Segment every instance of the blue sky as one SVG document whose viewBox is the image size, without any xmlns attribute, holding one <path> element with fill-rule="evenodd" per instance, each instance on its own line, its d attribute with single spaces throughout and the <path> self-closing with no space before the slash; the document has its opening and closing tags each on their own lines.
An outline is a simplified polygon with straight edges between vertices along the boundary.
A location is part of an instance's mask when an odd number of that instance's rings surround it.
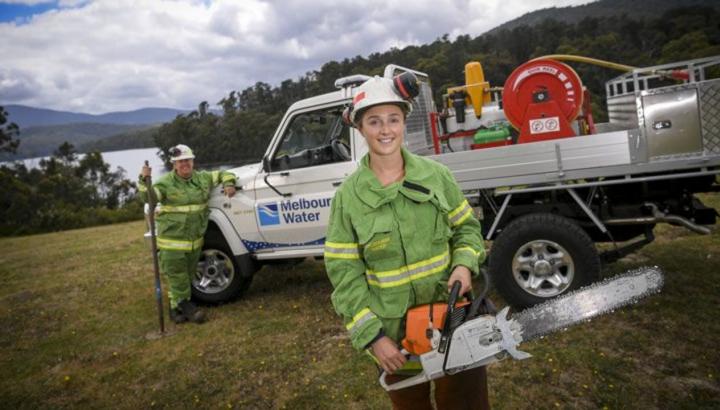
<svg viewBox="0 0 720 410">
<path fill-rule="evenodd" d="M 42 13 L 52 9 L 57 8 L 57 2 L 52 2 L 32 5 L 24 4 L 9 4 L 0 2 L 0 22 L 11 22 L 16 21 L 20 22 L 24 21 L 33 15 Z"/>
<path fill-rule="evenodd" d="M 148 107 L 195 108 L 202 100 L 214 104 L 234 90 L 242 90 L 260 81 L 275 85 L 287 79 L 296 79 L 330 61 L 431 42 L 447 33 L 452 40 L 459 34 L 479 35 L 505 22 L 537 9 L 585 4 L 588 0 L 413 0 L 410 8 L 406 0 L 58 0 L 0 0 L 0 105 L 17 104 L 95 114 Z"/>
</svg>

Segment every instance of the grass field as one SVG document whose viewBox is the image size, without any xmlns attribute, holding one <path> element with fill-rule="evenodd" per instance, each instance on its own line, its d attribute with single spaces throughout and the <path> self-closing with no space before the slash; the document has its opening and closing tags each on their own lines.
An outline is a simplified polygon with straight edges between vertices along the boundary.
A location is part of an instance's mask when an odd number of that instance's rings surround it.
<svg viewBox="0 0 720 410">
<path fill-rule="evenodd" d="M 142 241 L 143 222 L 0 240 L 0 275 L 4 285 L 0 291 L 0 408 L 250 408 L 338 408 L 347 409 L 388 408 L 388 402 L 376 380 L 377 372 L 367 358 L 351 349 L 346 334 L 330 303 L 331 288 L 321 262 L 307 261 L 294 267 L 263 267 L 244 298 L 231 303 L 207 308 L 211 321 L 203 325 L 168 326 L 173 336 L 152 340 L 145 337 L 158 328 L 153 289 L 152 260 Z M 703 237 L 676 227 L 660 227 L 657 242 L 603 270 L 605 276 L 643 265 L 658 265 L 667 273 L 664 292 L 594 321 L 521 346 L 535 357 L 521 362 L 507 360 L 490 367 L 491 404 L 498 409 L 537 408 L 720 408 L 720 352 L 717 347 L 720 334 L 720 231 Z M 718 209 L 720 197 L 706 197 Z M 498 305 L 504 305 L 497 295 L 493 296 Z"/>
</svg>

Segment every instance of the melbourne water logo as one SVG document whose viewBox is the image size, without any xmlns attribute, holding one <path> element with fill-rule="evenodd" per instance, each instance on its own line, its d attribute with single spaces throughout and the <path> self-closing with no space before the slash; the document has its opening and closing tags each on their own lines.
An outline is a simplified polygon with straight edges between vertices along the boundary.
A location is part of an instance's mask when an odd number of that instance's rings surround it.
<svg viewBox="0 0 720 410">
<path fill-rule="evenodd" d="M 280 224 L 280 218 L 278 210 L 278 206 L 276 202 L 260 204 L 258 206 L 258 214 L 260 223 L 262 226 L 271 225 L 276 225 Z"/>
<path fill-rule="evenodd" d="M 318 198 L 310 199 L 300 198 L 295 200 L 288 200 L 280 202 L 274 202 L 259 204 L 257 208 L 258 218 L 261 226 L 310 223 L 321 223 L 320 214 L 320 209 L 330 207 L 332 198 Z"/>
</svg>

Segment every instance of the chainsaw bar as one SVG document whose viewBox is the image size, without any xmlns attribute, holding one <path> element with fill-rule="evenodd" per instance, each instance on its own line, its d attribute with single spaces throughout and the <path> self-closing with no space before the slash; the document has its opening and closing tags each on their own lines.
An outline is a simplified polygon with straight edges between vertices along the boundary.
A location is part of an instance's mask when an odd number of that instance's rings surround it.
<svg viewBox="0 0 720 410">
<path fill-rule="evenodd" d="M 639 299 L 660 292 L 664 281 L 662 271 L 657 267 L 646 267 L 618 275 L 535 306 L 513 315 L 512 319 L 522 326 L 522 341 L 532 340 L 539 337 L 591 319 L 624 306 L 636 303 Z"/>
<path fill-rule="evenodd" d="M 440 352 L 437 348 L 421 355 L 422 373 L 392 384 L 387 384 L 385 371 L 380 375 L 380 383 L 386 391 L 397 390 L 477 367 L 493 363 L 505 357 L 504 353 L 518 360 L 529 358 L 530 354 L 516 349 L 520 343 L 587 321 L 596 316 L 611 312 L 616 309 L 636 302 L 640 299 L 660 291 L 663 284 L 663 272 L 657 267 L 647 267 L 621 274 L 525 310 L 507 319 L 508 306 L 496 315 L 484 315 L 468 320 L 453 331 L 447 352 Z"/>
</svg>

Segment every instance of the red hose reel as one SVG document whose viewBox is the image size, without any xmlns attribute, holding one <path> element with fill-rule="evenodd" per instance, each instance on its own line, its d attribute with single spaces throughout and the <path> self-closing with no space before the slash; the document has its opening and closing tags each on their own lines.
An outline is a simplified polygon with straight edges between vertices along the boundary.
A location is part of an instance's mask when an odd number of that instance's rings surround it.
<svg viewBox="0 0 720 410">
<path fill-rule="evenodd" d="M 506 81 L 503 90 L 503 107 L 506 117 L 514 127 L 520 131 L 518 143 L 524 143 L 576 136 L 570 124 L 579 114 L 583 106 L 583 85 L 577 73 L 570 67 L 555 60 L 543 59 L 537 59 L 525 63 L 512 72 Z"/>
</svg>

